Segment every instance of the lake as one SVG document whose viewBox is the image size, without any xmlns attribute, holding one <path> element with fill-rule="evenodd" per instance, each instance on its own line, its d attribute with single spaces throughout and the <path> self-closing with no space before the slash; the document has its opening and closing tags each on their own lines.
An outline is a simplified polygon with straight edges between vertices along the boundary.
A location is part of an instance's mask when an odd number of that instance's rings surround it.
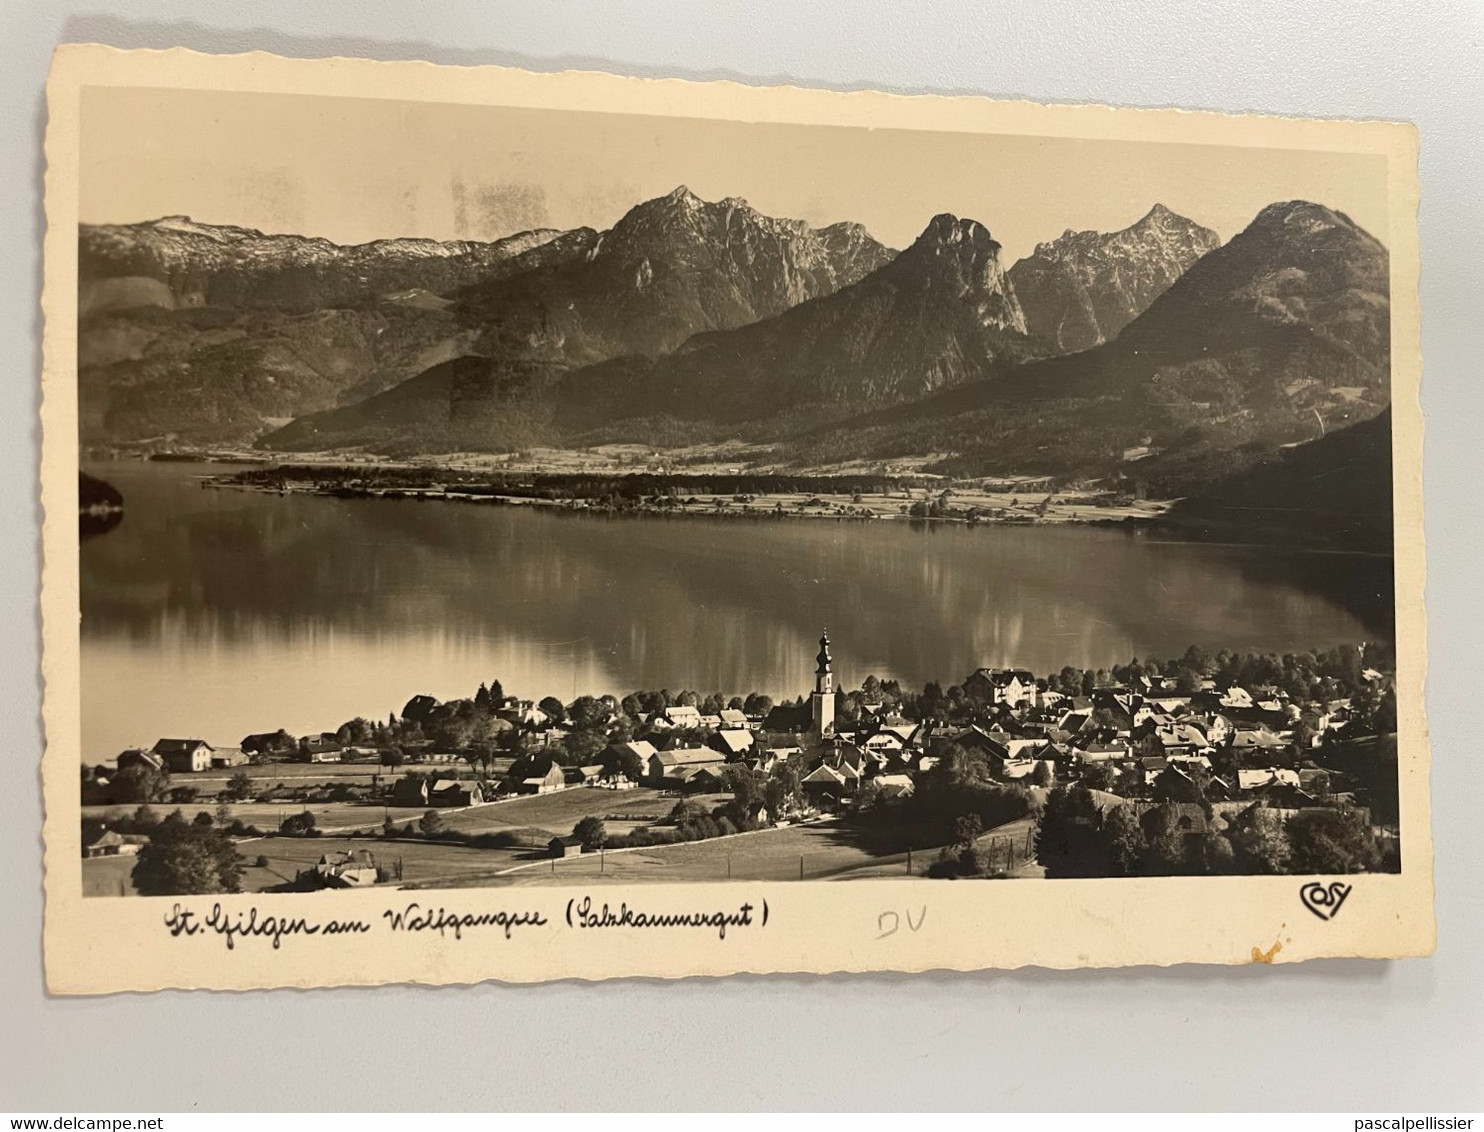
<svg viewBox="0 0 1484 1132">
<path fill-rule="evenodd" d="M 418 692 L 444 699 L 473 693 L 481 681 L 500 680 L 507 692 L 533 698 L 663 688 L 791 697 L 811 689 L 816 639 L 828 625 L 839 677 L 850 688 L 872 673 L 918 687 L 935 678 L 946 687 L 979 666 L 1015 664 L 1039 672 L 1178 655 L 1188 646 L 1283 652 L 1389 636 L 1391 562 L 1376 557 L 1161 541 L 1107 528 L 928 525 L 797 519 L 610 517 L 529 507 L 320 497 L 201 489 L 198 478 L 230 468 L 121 460 L 86 467 L 124 493 L 124 521 L 81 546 L 83 761 L 99 762 L 165 735 L 232 745 L 251 732 L 328 730 L 357 715 L 384 718 Z"/>
</svg>

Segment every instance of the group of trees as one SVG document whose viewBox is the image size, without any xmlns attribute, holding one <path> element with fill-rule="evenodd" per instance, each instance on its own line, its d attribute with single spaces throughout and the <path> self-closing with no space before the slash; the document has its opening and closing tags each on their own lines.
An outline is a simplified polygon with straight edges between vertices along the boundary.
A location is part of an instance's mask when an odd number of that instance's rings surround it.
<svg viewBox="0 0 1484 1132">
<path fill-rule="evenodd" d="M 975 850 L 974 843 L 980 833 L 1025 816 L 1031 810 L 1034 794 L 1023 784 L 997 781 L 986 755 L 954 744 L 943 750 L 936 765 L 916 777 L 914 792 L 887 805 L 879 789 L 868 782 L 856 796 L 850 815 L 851 823 L 875 840 L 901 848 L 949 845 L 952 858 L 968 861 Z"/>
<path fill-rule="evenodd" d="M 602 819 L 592 816 L 581 818 L 573 828 L 572 834 L 581 840 L 584 850 L 631 847 L 676 842 L 703 840 L 762 828 L 765 820 L 775 821 L 805 804 L 797 767 L 781 761 L 767 774 L 738 765 L 730 766 L 725 771 L 726 785 L 732 796 L 726 801 L 710 808 L 695 798 L 684 798 L 677 802 L 666 817 L 664 827 L 642 827 L 625 834 L 609 835 Z"/>
<path fill-rule="evenodd" d="M 148 841 L 140 850 L 131 874 L 133 885 L 141 895 L 163 895 L 233 893 L 241 891 L 243 863 L 231 838 L 205 812 L 189 823 L 177 809 L 150 831 Z"/>
<path fill-rule="evenodd" d="M 1097 689 L 1136 686 L 1141 678 L 1172 682 L 1178 694 L 1191 694 L 1211 680 L 1218 689 L 1235 685 L 1248 688 L 1277 687 L 1297 703 L 1324 702 L 1352 697 L 1366 727 L 1381 734 L 1395 729 L 1395 695 L 1364 677 L 1366 669 L 1392 670 L 1395 658 L 1385 645 L 1369 644 L 1363 648 L 1346 644 L 1333 649 L 1292 653 L 1236 653 L 1225 649 L 1213 652 L 1192 645 L 1181 657 L 1161 661 L 1132 659 L 1128 664 L 1096 669 L 1066 666 L 1044 679 L 1045 688 L 1069 697 L 1090 697 Z M 836 719 L 853 723 L 866 705 L 879 704 L 883 710 L 914 720 L 937 718 L 955 721 L 981 716 L 986 705 L 970 696 L 962 686 L 928 682 L 920 694 L 904 690 L 898 681 L 868 676 L 858 691 L 838 693 Z"/>
<path fill-rule="evenodd" d="M 1348 807 L 1321 807 L 1285 814 L 1259 803 L 1217 827 L 1210 808 L 1188 803 L 1130 803 L 1101 799 L 1081 785 L 1052 789 L 1039 815 L 1036 830 L 1036 854 L 1048 877 L 1096 877 L 1225 874 L 1343 874 L 1375 870 L 1383 864 L 1383 854 L 1362 812 Z"/>
</svg>

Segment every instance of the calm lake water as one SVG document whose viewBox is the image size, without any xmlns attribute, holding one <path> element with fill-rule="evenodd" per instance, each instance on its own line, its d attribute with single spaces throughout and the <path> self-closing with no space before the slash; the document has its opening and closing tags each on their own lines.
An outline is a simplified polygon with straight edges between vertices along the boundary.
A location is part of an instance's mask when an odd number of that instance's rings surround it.
<svg viewBox="0 0 1484 1132">
<path fill-rule="evenodd" d="M 811 688 L 816 637 L 828 625 L 840 676 L 850 688 L 871 672 L 919 687 L 931 678 L 953 684 L 979 665 L 1106 667 L 1132 657 L 1179 655 L 1188 645 L 1285 651 L 1389 636 L 1390 563 L 1373 557 L 1164 542 L 1109 529 L 941 526 L 801 520 L 603 517 L 530 508 L 278 495 L 201 489 L 196 478 L 222 469 L 182 464 L 119 462 L 89 466 L 126 497 L 124 522 L 82 545 L 83 760 L 93 763 L 169 734 L 233 745 L 251 731 L 331 729 L 353 716 L 384 717 L 422 691 L 441 698 L 472 694 L 480 682 L 499 678 L 508 692 L 536 698 L 666 687 L 792 697 Z"/>
</svg>

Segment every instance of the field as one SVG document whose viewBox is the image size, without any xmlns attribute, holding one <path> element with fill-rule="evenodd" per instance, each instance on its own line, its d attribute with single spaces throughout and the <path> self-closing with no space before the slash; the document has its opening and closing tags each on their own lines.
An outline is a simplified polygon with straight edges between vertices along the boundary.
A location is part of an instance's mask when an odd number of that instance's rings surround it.
<svg viewBox="0 0 1484 1132">
<path fill-rule="evenodd" d="M 299 838 L 271 837 L 240 841 L 237 851 L 244 861 L 243 891 L 261 891 L 292 881 L 297 871 L 313 866 L 324 853 L 368 848 L 380 866 L 390 869 L 401 859 L 404 883 L 436 883 L 446 879 L 451 882 L 471 874 L 488 874 L 535 858 L 539 851 L 530 849 L 478 849 L 456 844 L 409 839 L 388 841 L 335 837 Z M 83 896 L 132 895 L 134 890 L 128 879 L 136 858 L 118 857 L 82 860 Z M 267 858 L 266 868 L 256 865 L 259 856 Z"/>
<path fill-rule="evenodd" d="M 605 884 L 712 882 L 731 880 L 763 881 L 868 879 L 922 875 L 937 856 L 937 847 L 883 854 L 868 850 L 841 824 L 827 821 L 703 841 L 579 856 L 525 865 L 503 875 L 453 882 L 450 886 Z M 1008 854 L 1013 849 L 1019 862 L 1023 857 L 1033 819 L 1026 817 L 990 830 L 979 839 L 979 846 Z M 1034 865 L 1019 875 L 1034 875 Z"/>
<path fill-rule="evenodd" d="M 383 840 L 339 837 L 251 839 L 238 844 L 245 864 L 244 891 L 259 891 L 292 881 L 297 871 L 313 866 L 325 852 L 369 848 L 379 865 L 391 870 L 400 858 L 403 886 L 432 888 L 742 881 L 848 880 L 921 876 L 937 856 L 937 847 L 879 855 L 856 841 L 847 827 L 828 821 L 695 842 L 550 859 L 543 848 L 512 847 L 487 849 L 413 839 Z M 83 890 L 86 897 L 133 894 L 128 879 L 134 857 L 83 860 Z M 579 813 L 573 798 L 560 808 L 550 805 L 560 794 L 519 800 L 527 804 L 516 819 L 533 824 L 482 827 L 482 831 L 525 831 L 535 838 Z M 1023 860 L 1032 819 L 1026 817 L 989 831 L 978 840 L 981 848 L 1014 855 L 1014 876 L 1038 876 L 1040 868 Z M 671 801 L 650 790 L 652 804 Z M 596 790 L 568 792 L 573 795 L 610 793 Z M 265 868 L 255 864 L 260 855 L 268 860 Z M 533 823 L 548 822 L 547 831 Z"/>
<path fill-rule="evenodd" d="M 516 865 L 546 857 L 545 842 L 552 837 L 570 833 L 577 821 L 586 816 L 624 815 L 606 823 L 610 833 L 619 833 L 664 817 L 678 799 L 650 788 L 616 791 L 597 788 L 576 788 L 544 795 L 520 797 L 470 808 L 439 811 L 446 828 L 465 833 L 507 833 L 535 847 L 476 848 L 450 843 L 401 838 L 390 842 L 334 835 L 360 830 L 380 830 L 385 815 L 399 825 L 418 822 L 427 808 L 392 808 L 341 803 L 307 807 L 317 818 L 317 828 L 332 835 L 312 838 L 262 837 L 238 842 L 238 851 L 248 865 L 244 880 L 245 891 L 257 891 L 291 881 L 298 870 L 312 866 L 325 851 L 368 847 L 384 867 L 402 857 L 404 883 L 456 882 L 473 874 L 481 878 Z M 134 857 L 83 860 L 84 895 L 117 895 L 133 893 L 128 880 Z M 233 817 L 266 829 L 276 828 L 282 818 L 303 809 L 295 804 L 269 805 L 246 803 L 231 806 Z M 131 813 L 132 807 L 85 807 L 85 816 L 98 817 Z M 697 797 L 707 807 L 718 805 L 726 795 Z M 182 807 L 188 816 L 211 805 Z M 258 868 L 255 863 L 259 855 L 268 857 L 268 868 Z M 169 805 L 155 806 L 158 813 L 169 812 Z"/>
<path fill-rule="evenodd" d="M 647 788 L 619 791 L 585 787 L 439 812 L 447 829 L 468 834 L 509 834 L 517 844 L 489 849 L 414 838 L 386 840 L 345 836 L 353 831 L 380 831 L 385 815 L 399 825 L 417 822 L 427 810 L 337 803 L 309 807 L 325 835 L 311 838 L 261 837 L 238 842 L 238 852 L 245 862 L 244 890 L 257 891 L 287 883 L 329 851 L 368 848 L 389 871 L 401 859 L 403 884 L 418 887 L 463 887 L 744 880 L 851 879 L 921 875 L 937 857 L 937 846 L 886 852 L 864 843 L 848 825 L 827 821 L 702 841 L 573 856 L 551 861 L 544 846 L 551 837 L 568 834 L 583 816 L 601 817 L 612 835 L 661 820 L 678 801 L 674 795 Z M 133 892 L 128 880 L 134 857 L 83 860 L 84 895 L 121 895 Z M 985 833 L 979 844 L 1002 854 L 1015 875 L 1035 875 L 1035 866 L 1023 864 L 1028 817 Z M 233 816 L 265 829 L 275 829 L 282 817 L 301 811 L 299 805 L 245 803 L 232 806 Z M 129 813 L 130 807 L 87 807 L 87 816 Z M 722 803 L 726 794 L 695 797 L 707 809 Z M 188 816 L 210 805 L 183 807 Z"/>
</svg>

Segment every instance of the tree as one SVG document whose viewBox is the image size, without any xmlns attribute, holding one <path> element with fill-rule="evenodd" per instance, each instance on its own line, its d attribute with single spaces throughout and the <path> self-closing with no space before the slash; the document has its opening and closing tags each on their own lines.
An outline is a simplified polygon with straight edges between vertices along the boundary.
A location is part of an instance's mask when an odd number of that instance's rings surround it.
<svg viewBox="0 0 1484 1132">
<path fill-rule="evenodd" d="M 953 846 L 961 850 L 972 850 L 976 841 L 983 831 L 983 822 L 978 813 L 968 813 L 957 818 L 954 823 L 953 830 Z"/>
<path fill-rule="evenodd" d="M 600 730 L 578 730 L 570 733 L 562 741 L 563 756 L 561 760 L 565 765 L 574 766 L 590 765 L 606 747 L 605 737 Z"/>
<path fill-rule="evenodd" d="M 774 701 L 770 696 L 756 693 L 750 693 L 743 702 L 742 710 L 748 715 L 765 716 L 774 708 Z"/>
<path fill-rule="evenodd" d="M 1108 842 L 1102 833 L 1100 814 L 1091 794 L 1083 787 L 1056 786 L 1050 791 L 1038 819 L 1036 834 L 1036 860 L 1046 868 L 1047 877 L 1087 877 L 1108 875 Z"/>
<path fill-rule="evenodd" d="M 633 750 L 625 746 L 614 748 L 604 764 L 608 774 L 620 773 L 631 781 L 637 782 L 642 781 L 647 772 L 644 760 Z"/>
<path fill-rule="evenodd" d="M 775 765 L 763 787 L 764 802 L 770 814 L 775 821 L 779 819 L 785 811 L 794 807 L 801 795 L 801 784 L 798 770 L 788 762 L 781 762 Z"/>
<path fill-rule="evenodd" d="M 131 874 L 133 885 L 142 896 L 233 893 L 241 891 L 243 864 L 231 841 L 220 831 L 208 826 L 165 821 L 151 834 L 149 842 L 141 849 Z"/>
<path fill-rule="evenodd" d="M 1106 762 L 1089 763 L 1083 767 L 1081 774 L 1081 784 L 1091 790 L 1108 791 L 1112 789 L 1115 778 L 1115 771 L 1111 764 Z"/>
<path fill-rule="evenodd" d="M 584 850 L 596 850 L 602 848 L 606 842 L 607 838 L 605 825 L 602 819 L 593 815 L 582 817 L 573 827 L 572 835 L 580 839 Z"/>
<path fill-rule="evenodd" d="M 561 723 L 565 718 L 565 709 L 561 701 L 550 695 L 540 700 L 538 706 L 552 723 Z"/>
<path fill-rule="evenodd" d="M 238 771 L 229 777 L 228 781 L 223 791 L 223 796 L 232 801 L 242 801 L 251 796 L 253 789 L 253 781 L 250 775 L 243 771 Z"/>
<path fill-rule="evenodd" d="M 1236 872 L 1243 874 L 1275 874 L 1287 872 L 1292 852 L 1284 825 L 1279 816 L 1260 802 L 1245 814 L 1242 822 L 1226 831 L 1232 845 Z"/>
<path fill-rule="evenodd" d="M 109 790 L 110 798 L 113 803 L 144 803 L 162 801 L 167 797 L 170 787 L 170 777 L 167 769 L 158 770 L 142 764 L 136 763 L 119 771 L 111 780 Z"/>
<path fill-rule="evenodd" d="M 489 744 L 478 744 L 461 753 L 463 760 L 468 763 L 472 772 L 477 776 L 483 778 L 488 778 L 495 758 L 495 749 Z"/>
<path fill-rule="evenodd" d="M 475 730 L 474 719 L 453 715 L 439 720 L 434 726 L 433 734 L 435 743 L 444 750 L 460 751 L 469 745 Z"/>
<path fill-rule="evenodd" d="M 598 728 L 605 720 L 609 713 L 604 704 L 594 696 L 584 695 L 575 700 L 568 709 L 568 717 L 573 727 L 580 729 Z"/>
<path fill-rule="evenodd" d="M 1302 812 L 1288 819 L 1285 828 L 1291 848 L 1289 871 L 1300 874 L 1346 874 L 1374 870 L 1380 861 L 1380 853 L 1363 815 L 1355 809 L 1344 807 L 1335 809 L 1319 808 Z"/>
<path fill-rule="evenodd" d="M 424 837 L 431 838 L 441 833 L 446 828 L 442 817 L 436 810 L 430 809 L 419 819 L 418 828 Z"/>
<path fill-rule="evenodd" d="M 393 771 L 404 762 L 405 757 L 403 751 L 397 747 L 390 747 L 381 750 L 379 758 L 380 764 Z"/>
<path fill-rule="evenodd" d="M 1130 805 L 1118 805 L 1111 809 L 1106 818 L 1103 831 L 1107 841 L 1110 872 L 1114 875 L 1134 875 L 1143 871 L 1148 845 L 1136 814 Z"/>
<path fill-rule="evenodd" d="M 1032 783 L 1039 787 L 1050 787 L 1054 781 L 1054 775 L 1050 763 L 1046 761 L 1038 761 L 1032 773 Z"/>
<path fill-rule="evenodd" d="M 210 828 L 214 826 L 214 820 L 210 812 L 204 810 L 199 812 L 191 823 L 197 827 Z"/>
<path fill-rule="evenodd" d="M 867 813 L 883 803 L 884 799 L 882 787 L 873 779 L 863 783 L 851 803 L 851 810 L 857 813 Z"/>
<path fill-rule="evenodd" d="M 1172 875 L 1188 871 L 1186 867 L 1186 834 L 1179 824 L 1179 810 L 1177 805 L 1166 803 L 1157 806 L 1147 812 L 1143 823 L 1147 846 L 1146 852 L 1147 870 L 1154 875 Z"/>
<path fill-rule="evenodd" d="M 313 832 L 317 824 L 314 814 L 306 810 L 299 813 L 291 815 L 283 820 L 280 825 L 280 832 L 290 836 L 308 836 Z"/>
</svg>

